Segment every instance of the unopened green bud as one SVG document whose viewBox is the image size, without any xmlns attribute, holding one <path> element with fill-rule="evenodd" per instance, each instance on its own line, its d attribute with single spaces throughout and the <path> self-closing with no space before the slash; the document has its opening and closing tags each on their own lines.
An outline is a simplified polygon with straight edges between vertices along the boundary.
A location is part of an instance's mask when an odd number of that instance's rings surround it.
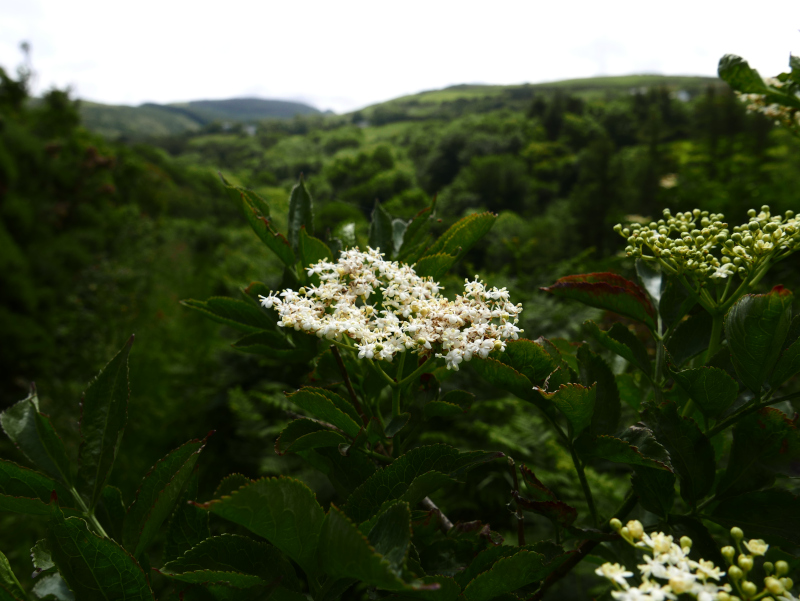
<svg viewBox="0 0 800 601">
<path fill-rule="evenodd" d="M 720 601 L 729 601 L 731 600 L 731 596 L 727 593 L 723 591 L 717 594 L 717 600 Z"/>
<path fill-rule="evenodd" d="M 771 562 L 764 562 L 762 566 L 767 576 L 770 576 L 774 570 L 774 564 Z"/>
<path fill-rule="evenodd" d="M 794 212 L 791 210 L 787 210 L 785 213 L 785 217 L 790 220 L 793 216 L 794 218 Z"/>
<path fill-rule="evenodd" d="M 767 204 L 763 205 L 762 204 L 761 211 L 767 214 L 771 213 L 770 212 L 770 209 L 769 205 L 765 205 Z"/>
<path fill-rule="evenodd" d="M 752 556 L 740 554 L 738 558 L 738 565 L 743 571 L 748 572 L 753 569 L 753 560 Z"/>
<path fill-rule="evenodd" d="M 380 344 L 376 344 L 374 348 L 375 348 L 375 350 L 379 352 L 383 350 L 384 347 Z"/>
<path fill-rule="evenodd" d="M 746 581 L 741 584 L 742 593 L 743 592 L 749 597 L 754 595 L 758 592 L 758 588 L 754 583 L 749 581 Z"/>
<path fill-rule="evenodd" d="M 630 532 L 627 527 L 622 527 L 619 531 L 619 533 L 624 539 L 629 541 L 631 540 L 631 536 Z"/>
<path fill-rule="evenodd" d="M 747 211 L 747 216 L 751 218 L 752 218 L 756 216 L 756 211 L 753 209 L 751 209 Z"/>
<path fill-rule="evenodd" d="M 731 579 L 735 581 L 741 579 L 744 575 L 741 569 L 735 565 L 730 567 L 728 571 L 728 575 Z"/>
<path fill-rule="evenodd" d="M 691 548 L 693 541 L 687 536 L 682 536 L 680 540 L 680 546 L 685 549 L 686 548 Z"/>
<path fill-rule="evenodd" d="M 789 590 L 794 587 L 793 586 L 794 584 L 792 579 L 788 577 L 785 577 L 780 579 L 780 581 L 788 591 Z"/>
<path fill-rule="evenodd" d="M 611 528 L 615 531 L 619 531 L 622 527 L 622 524 L 620 520 L 616 518 L 612 518 L 609 523 Z"/>
<path fill-rule="evenodd" d="M 758 230 L 760 226 L 759 225 L 758 221 L 749 221 L 747 228 L 752 232 Z"/>
<path fill-rule="evenodd" d="M 620 224 L 616 224 L 613 229 L 613 231 L 617 233 L 621 233 L 622 231 L 622 225 Z"/>
<path fill-rule="evenodd" d="M 785 592 L 785 588 L 783 584 L 777 579 L 772 577 L 767 577 L 764 581 L 766 589 L 773 595 L 780 595 Z"/>
<path fill-rule="evenodd" d="M 775 563 L 775 571 L 778 576 L 782 576 L 788 573 L 789 569 L 789 565 L 786 561 L 780 560 Z"/>
<path fill-rule="evenodd" d="M 743 540 L 742 539 L 744 535 L 742 530 L 738 527 L 735 527 L 731 528 L 730 533 L 733 539 L 738 542 L 738 541 Z"/>
</svg>

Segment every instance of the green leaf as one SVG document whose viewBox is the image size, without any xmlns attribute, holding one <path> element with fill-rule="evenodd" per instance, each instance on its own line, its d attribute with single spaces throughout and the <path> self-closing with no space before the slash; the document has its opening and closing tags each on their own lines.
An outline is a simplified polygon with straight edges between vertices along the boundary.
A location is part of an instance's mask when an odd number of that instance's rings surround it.
<svg viewBox="0 0 800 601">
<path fill-rule="evenodd" d="M 596 400 L 589 431 L 594 435 L 609 434 L 616 432 L 621 413 L 621 407 L 619 391 L 617 387 L 614 375 L 604 360 L 598 355 L 590 350 L 587 345 L 583 345 L 578 349 L 577 356 L 580 368 L 580 376 L 582 384 L 588 387 L 596 384 Z"/>
<path fill-rule="evenodd" d="M 299 255 L 302 267 L 306 268 L 321 261 L 333 261 L 333 255 L 329 247 L 321 240 L 308 234 L 305 228 L 301 228 L 300 232 L 299 251 Z"/>
<path fill-rule="evenodd" d="M 767 382 L 780 356 L 782 348 L 790 326 L 792 293 L 781 287 L 776 287 L 770 293 L 761 295 L 745 295 L 732 306 L 725 318 L 725 329 L 734 365 L 739 376 L 746 386 L 755 393 L 759 394 L 763 384 Z"/>
<path fill-rule="evenodd" d="M 7 557 L 0 551 L 0 600 L 5 601 L 7 599 L 11 601 L 26 601 L 28 598 L 11 568 Z"/>
<path fill-rule="evenodd" d="M 276 327 L 276 320 L 274 316 L 262 309 L 248 302 L 224 297 L 212 297 L 205 301 L 201 301 L 190 299 L 180 301 L 182 305 L 202 313 L 212 320 L 248 333 L 255 333 L 265 330 L 274 331 Z"/>
<path fill-rule="evenodd" d="M 717 487 L 717 497 L 734 495 L 753 490 L 770 486 L 774 483 L 776 473 L 784 473 L 796 476 L 797 465 L 800 465 L 800 435 L 794 422 L 779 410 L 772 408 L 764 408 L 743 418 L 733 428 L 733 441 L 728 466 Z"/>
<path fill-rule="evenodd" d="M 273 360 L 291 363 L 303 363 L 311 360 L 315 355 L 316 351 L 293 345 L 281 332 L 261 332 L 248 335 L 233 344 L 233 348 L 239 351 L 263 356 Z M 311 340 L 316 344 L 316 339 Z"/>
<path fill-rule="evenodd" d="M 696 304 L 695 298 L 681 283 L 673 279 L 669 279 L 664 288 L 659 303 L 658 310 L 662 317 L 664 327 L 672 326 L 676 321 L 686 316 Z"/>
<path fill-rule="evenodd" d="M 666 344 L 666 348 L 672 361 L 676 367 L 679 367 L 708 348 L 712 327 L 712 318 L 710 314 L 704 311 L 691 316 L 677 326 Z"/>
<path fill-rule="evenodd" d="M 416 448 L 396 459 L 392 464 L 377 471 L 352 493 L 344 507 L 345 513 L 360 524 L 376 514 L 385 502 L 400 499 L 412 504 L 417 502 L 441 486 L 449 479 L 457 478 L 476 466 L 502 456 L 502 453 L 477 451 L 463 452 L 444 444 L 436 444 Z"/>
<path fill-rule="evenodd" d="M 314 232 L 314 225 L 313 202 L 303 179 L 301 175 L 298 183 L 292 188 L 289 203 L 288 226 L 288 238 L 292 248 L 297 253 L 299 253 L 300 237 L 301 228 L 305 228 L 312 236 Z M 287 262 L 287 266 L 291 265 Z"/>
<path fill-rule="evenodd" d="M 676 382 L 694 401 L 704 416 L 717 420 L 735 401 L 739 392 L 739 387 L 735 380 L 728 375 L 724 370 L 713 367 L 702 367 L 672 373 Z"/>
<path fill-rule="evenodd" d="M 525 339 L 507 340 L 505 352 L 497 358 L 509 365 L 522 374 L 532 383 L 540 386 L 560 364 L 560 351 L 557 355 L 558 359 L 554 359 L 540 342 Z"/>
<path fill-rule="evenodd" d="M 539 394 L 558 408 L 567 419 L 571 427 L 573 438 L 579 434 L 591 424 L 595 406 L 597 390 L 597 386 L 586 387 L 579 384 L 571 383 L 561 385 L 555 392 L 547 392 L 538 388 Z"/>
<path fill-rule="evenodd" d="M 724 500 L 717 506 L 708 518 L 727 527 L 739 526 L 749 538 L 762 538 L 770 542 L 784 545 L 790 548 L 800 545 L 800 498 L 785 489 L 774 488 L 767 490 L 746 493 Z"/>
<path fill-rule="evenodd" d="M 295 569 L 287 558 L 277 549 L 270 545 L 244 536 L 232 534 L 224 534 L 207 538 L 189 550 L 179 558 L 165 564 L 160 572 L 180 581 L 195 583 L 209 582 L 213 583 L 226 582 L 234 586 L 244 588 L 261 584 L 265 585 L 279 579 L 281 585 L 293 590 L 299 589 L 300 585 Z M 205 580 L 199 577 L 201 572 L 205 573 Z"/>
<path fill-rule="evenodd" d="M 224 518 L 243 526 L 252 532 L 266 539 L 300 565 L 307 574 L 316 574 L 318 570 L 316 550 L 325 515 L 311 490 L 299 481 L 284 477 L 257 480 L 220 499 L 205 503 L 203 507 Z"/>
<path fill-rule="evenodd" d="M 50 548 L 46 539 L 39 539 L 31 550 L 31 558 L 35 568 L 34 574 L 40 575 L 41 573 L 51 571 L 55 569 L 55 565 L 52 559 Z"/>
<path fill-rule="evenodd" d="M 222 179 L 229 197 L 240 209 L 251 227 L 262 242 L 273 252 L 278 256 L 285 265 L 292 266 L 296 260 L 290 244 L 284 235 L 272 229 L 271 224 L 269 210 L 267 203 L 252 191 L 236 186 L 230 185 L 223 176 Z"/>
<path fill-rule="evenodd" d="M 773 372 L 769 379 L 770 386 L 774 389 L 778 387 L 800 371 L 800 315 L 793 317 L 789 331 L 785 339 L 781 353 Z"/>
<path fill-rule="evenodd" d="M 166 529 L 166 538 L 163 556 L 164 561 L 176 559 L 205 539 L 209 537 L 209 514 L 191 502 L 196 502 L 198 495 L 199 481 L 198 470 L 196 466 L 186 486 Z"/>
<path fill-rule="evenodd" d="M 392 438 L 407 425 L 411 417 L 411 413 L 402 413 L 393 417 L 386 426 L 385 431 L 386 438 Z"/>
<path fill-rule="evenodd" d="M 82 601 L 113 599 L 124 601 L 154 600 L 153 594 L 149 587 L 144 573 L 136 560 L 113 540 L 99 537 L 89 530 L 85 521 L 75 517 L 65 519 L 61 511 L 55 503 L 51 503 L 51 512 L 47 539 L 52 558 L 62 576 L 78 599 Z"/>
<path fill-rule="evenodd" d="M 587 274 L 568 276 L 559 279 L 551 286 L 542 288 L 542 290 L 560 297 L 577 300 L 585 304 L 617 313 L 642 322 L 651 330 L 655 330 L 655 309 L 643 290 L 634 283 L 618 275 L 611 273 L 593 273 Z"/>
<path fill-rule="evenodd" d="M 443 395 L 440 399 L 431 401 L 425 404 L 423 410 L 425 419 L 430 419 L 434 417 L 449 417 L 461 415 L 469 410 L 475 398 L 474 394 L 461 390 L 452 390 Z"/>
<path fill-rule="evenodd" d="M 374 208 L 372 212 L 368 236 L 368 244 L 371 249 L 379 250 L 387 256 L 387 258 L 391 257 L 395 249 L 393 237 L 393 232 L 392 217 L 380 203 L 376 200 Z"/>
<path fill-rule="evenodd" d="M 287 398 L 295 404 L 318 419 L 335 426 L 354 439 L 361 431 L 360 420 L 354 421 L 352 417 L 340 409 L 327 397 L 313 389 L 303 388 L 293 393 L 287 394 Z"/>
<path fill-rule="evenodd" d="M 653 302 L 654 306 L 659 309 L 661 297 L 666 285 L 666 281 L 663 277 L 660 266 L 657 262 L 650 261 L 646 261 L 638 257 L 635 262 L 635 266 L 637 275 L 644 288 Z"/>
<path fill-rule="evenodd" d="M 396 256 L 402 246 L 408 224 L 407 222 L 401 219 L 393 219 L 392 224 L 392 236 L 393 246 L 392 257 Z"/>
<path fill-rule="evenodd" d="M 536 501 L 554 501 L 558 500 L 555 494 L 537 478 L 534 472 L 524 464 L 519 467 L 528 492 Z"/>
<path fill-rule="evenodd" d="M 344 457 L 336 448 L 316 448 L 296 453 L 313 467 L 322 473 L 330 480 L 340 497 L 347 498 L 355 489 L 366 481 L 377 469 L 374 462 L 362 453 L 351 453 Z"/>
<path fill-rule="evenodd" d="M 746 60 L 736 55 L 730 54 L 726 54 L 720 60 L 718 66 L 718 75 L 736 91 L 744 93 L 750 93 L 765 94 L 769 92 L 761 77 L 756 70 L 751 68 Z"/>
<path fill-rule="evenodd" d="M 714 450 L 710 442 L 691 418 L 679 416 L 675 403 L 667 402 L 657 406 L 648 404 L 642 412 L 642 419 L 652 430 L 657 440 L 668 451 L 673 469 L 679 475 L 681 496 L 692 507 L 710 492 L 714 482 L 715 470 Z"/>
<path fill-rule="evenodd" d="M 0 459 L 0 510 L 37 515 L 50 515 L 48 506 L 53 490 L 66 503 L 72 504 L 72 496 L 68 489 L 56 481 L 38 472 L 18 465 L 12 462 Z"/>
<path fill-rule="evenodd" d="M 348 416 L 358 424 L 361 424 L 363 420 L 350 400 L 343 397 L 326 388 L 313 387 L 307 386 L 302 389 L 319 394 L 325 397 L 334 404 L 336 408 Z"/>
<path fill-rule="evenodd" d="M 674 503 L 676 474 L 664 470 L 641 466 L 637 466 L 634 470 L 631 481 L 634 493 L 638 496 L 639 504 L 645 509 L 663 518 L 667 516 L 671 510 Z"/>
<path fill-rule="evenodd" d="M 79 452 L 79 465 L 77 479 L 78 489 L 91 509 L 95 506 L 113 466 L 122 437 L 127 419 L 127 406 L 130 393 L 128 381 L 128 356 L 134 339 L 132 335 L 127 343 L 90 384 L 83 396 L 80 429 L 82 441 Z"/>
<path fill-rule="evenodd" d="M 387 505 L 372 521 L 371 529 L 367 532 L 367 537 L 376 552 L 382 556 L 389 562 L 389 566 L 399 576 L 405 568 L 406 560 L 411 541 L 411 512 L 408 503 L 401 501 L 396 501 Z"/>
<path fill-rule="evenodd" d="M 649 376 L 652 374 L 652 366 L 644 344 L 630 330 L 620 323 L 614 323 L 610 330 L 606 332 L 601 330 L 594 321 L 587 320 L 584 325 L 588 333 L 604 347 L 625 359 Z"/>
<path fill-rule="evenodd" d="M 159 531 L 163 523 L 171 514 L 175 505 L 191 475 L 200 453 L 206 444 L 207 438 L 192 440 L 174 450 L 157 462 L 145 477 L 127 514 L 123 532 L 124 546 L 138 558 Z"/>
<path fill-rule="evenodd" d="M 430 247 L 425 251 L 424 256 L 429 256 L 439 254 L 453 254 L 459 251 L 457 256 L 462 257 L 476 242 L 485 236 L 492 227 L 498 216 L 490 212 L 483 213 L 474 213 L 466 216 L 453 225 Z"/>
<path fill-rule="evenodd" d="M 481 573 L 466 586 L 463 593 L 465 601 L 488 601 L 503 594 L 510 593 L 532 583 L 540 581 L 562 564 L 570 555 L 566 554 L 548 562 L 542 554 L 526 550 L 522 550 L 509 557 L 502 558 L 495 563 L 492 568 Z"/>
<path fill-rule="evenodd" d="M 34 584 L 32 591 L 36 598 L 42 599 L 44 601 L 75 601 L 75 596 L 59 573 L 55 573 L 44 575 Z"/>
<path fill-rule="evenodd" d="M 396 572 L 392 569 L 391 562 L 375 551 L 368 540 L 342 511 L 332 505 L 325 519 L 319 541 L 319 555 L 321 567 L 324 572 L 336 578 L 354 578 L 369 585 L 382 589 L 395 591 L 407 588 L 407 586 Z"/>
<path fill-rule="evenodd" d="M 31 385 L 29 396 L 0 413 L 0 425 L 8 436 L 34 465 L 49 475 L 68 485 L 72 483 L 72 475 L 69 461 L 62 441 L 54 429 L 48 417 L 39 412 L 39 403 L 35 385 Z"/>
<path fill-rule="evenodd" d="M 639 374 L 629 373 L 619 374 L 615 377 L 621 400 L 638 412 L 641 403 L 650 391 L 649 384 L 642 382 L 642 378 L 638 378 Z"/>
<path fill-rule="evenodd" d="M 342 443 L 348 442 L 346 438 L 340 434 L 310 419 L 296 419 L 291 422 L 281 432 L 275 443 L 275 452 L 279 455 L 283 455 L 289 452 L 295 452 L 324 447 L 337 447 Z"/>
<path fill-rule="evenodd" d="M 126 510 L 124 504 L 121 491 L 117 488 L 112 486 L 106 485 L 103 490 L 95 512 L 103 527 L 110 537 L 117 541 L 122 541 L 122 529 L 126 514 Z"/>
<path fill-rule="evenodd" d="M 434 255 L 428 255 L 417 261 L 414 267 L 417 274 L 421 277 L 431 277 L 434 281 L 438 281 L 444 276 L 457 260 L 458 256 L 454 254 L 439 253 Z"/>
<path fill-rule="evenodd" d="M 222 479 L 215 490 L 213 497 L 218 498 L 231 495 L 235 491 L 246 485 L 248 485 L 254 481 L 241 474 L 235 473 L 229 475 Z"/>
<path fill-rule="evenodd" d="M 431 207 L 427 207 L 419 212 L 408 224 L 404 233 L 402 244 L 398 251 L 397 256 L 398 260 L 408 263 L 415 263 L 418 259 L 422 252 L 430 231 L 432 222 L 431 211 Z"/>
<path fill-rule="evenodd" d="M 649 441 L 643 437 L 636 443 L 609 435 L 602 435 L 595 438 L 585 445 L 581 447 L 580 452 L 582 456 L 602 458 L 612 462 L 643 466 L 662 470 L 671 471 L 669 460 L 669 456 L 665 450 L 654 438 L 651 432 Z M 645 430 L 649 432 L 646 428 L 637 428 L 641 430 Z"/>
</svg>

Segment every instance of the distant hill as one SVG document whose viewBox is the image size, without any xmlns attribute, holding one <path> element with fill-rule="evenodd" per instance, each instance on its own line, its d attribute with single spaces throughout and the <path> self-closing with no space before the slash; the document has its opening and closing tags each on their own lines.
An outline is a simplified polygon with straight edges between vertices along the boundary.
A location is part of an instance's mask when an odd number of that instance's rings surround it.
<svg viewBox="0 0 800 601">
<path fill-rule="evenodd" d="M 469 111 L 493 110 L 502 106 L 519 108 L 529 103 L 536 95 L 549 96 L 559 92 L 579 97 L 584 100 L 601 99 L 605 100 L 650 88 L 666 88 L 675 93 L 689 98 L 701 93 L 710 86 L 715 87 L 728 86 L 723 81 L 715 77 L 687 76 L 643 75 L 615 76 L 575 79 L 533 84 L 501 85 L 461 84 L 442 89 L 425 91 L 369 106 L 357 112 L 365 119 L 376 124 L 391 122 L 404 115 L 404 119 L 429 119 L 444 114 L 451 115 L 454 109 L 460 106 Z"/>
<path fill-rule="evenodd" d="M 110 138 L 135 138 L 158 137 L 197 130 L 212 122 L 234 122 L 251 123 L 270 118 L 286 119 L 298 115 L 320 114 L 318 109 L 302 103 L 254 98 L 236 98 L 225 100 L 203 100 L 163 105 L 148 102 L 139 106 L 107 105 L 85 101 L 81 102 L 81 112 L 84 125 L 89 129 Z"/>
</svg>

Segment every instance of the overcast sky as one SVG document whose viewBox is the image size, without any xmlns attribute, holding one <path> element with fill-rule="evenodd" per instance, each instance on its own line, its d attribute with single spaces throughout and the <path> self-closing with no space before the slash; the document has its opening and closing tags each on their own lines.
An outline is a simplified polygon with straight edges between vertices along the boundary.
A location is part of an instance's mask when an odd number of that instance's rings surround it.
<svg viewBox="0 0 800 601">
<path fill-rule="evenodd" d="M 596 0 L 484 0 L 480 2 L 431 0 L 226 1 L 217 3 L 176 0 L 0 0 L 0 66 L 13 70 L 21 60 L 20 41 L 31 43 L 37 93 L 52 86 L 70 86 L 80 98 L 112 104 L 134 104 L 252 96 L 303 101 L 325 110 L 348 111 L 402 95 L 463 83 L 513 84 L 605 75 L 644 73 L 714 75 L 719 58 L 726 53 L 740 54 L 765 76 L 785 70 L 790 51 L 800 54 L 800 0 L 772 0 L 759 2 L 703 0 L 636 1 Z"/>
</svg>

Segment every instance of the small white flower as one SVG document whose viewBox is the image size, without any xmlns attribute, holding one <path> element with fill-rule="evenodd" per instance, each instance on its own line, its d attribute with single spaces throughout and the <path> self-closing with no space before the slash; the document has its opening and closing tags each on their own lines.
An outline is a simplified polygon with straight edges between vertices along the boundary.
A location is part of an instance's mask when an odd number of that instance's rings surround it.
<svg viewBox="0 0 800 601">
<path fill-rule="evenodd" d="M 633 577 L 633 573 L 629 571 L 623 566 L 617 563 L 605 563 L 595 570 L 595 573 L 612 581 L 626 589 L 630 586 L 625 579 Z"/>
<path fill-rule="evenodd" d="M 765 555 L 769 547 L 769 546 L 764 540 L 758 539 L 750 539 L 752 540 L 743 543 L 746 548 L 752 555 L 759 556 Z"/>
</svg>

